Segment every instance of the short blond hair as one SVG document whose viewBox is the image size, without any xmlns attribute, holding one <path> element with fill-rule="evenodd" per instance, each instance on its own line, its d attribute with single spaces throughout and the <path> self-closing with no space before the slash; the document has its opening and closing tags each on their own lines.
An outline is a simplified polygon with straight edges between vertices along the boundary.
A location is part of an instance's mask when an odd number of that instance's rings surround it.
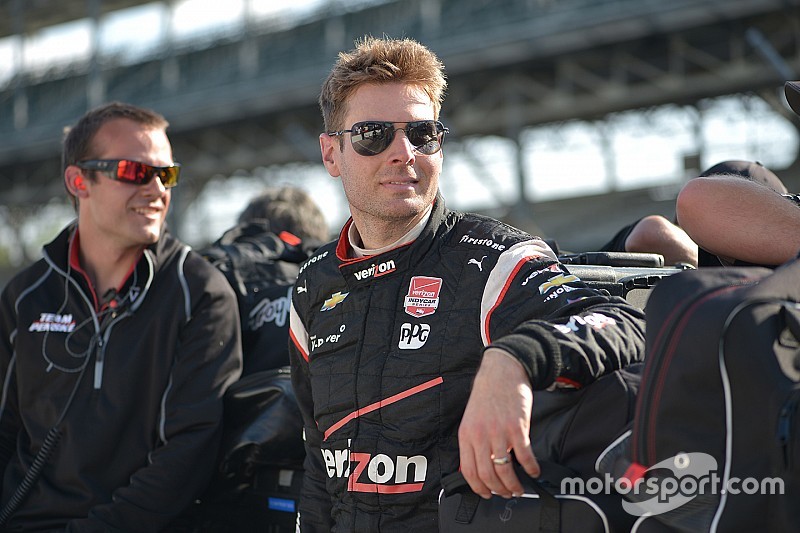
<svg viewBox="0 0 800 533">
<path fill-rule="evenodd" d="M 347 112 L 346 103 L 351 94 L 362 85 L 395 82 L 407 83 L 419 87 L 428 95 L 434 105 L 434 118 L 438 119 L 447 84 L 443 64 L 433 52 L 415 40 L 406 38 L 402 39 L 378 38 L 368 36 L 356 42 L 354 50 L 340 53 L 337 61 L 323 84 L 319 99 L 319 103 L 324 122 L 325 131 L 335 131 L 348 126 L 342 123 Z"/>
</svg>

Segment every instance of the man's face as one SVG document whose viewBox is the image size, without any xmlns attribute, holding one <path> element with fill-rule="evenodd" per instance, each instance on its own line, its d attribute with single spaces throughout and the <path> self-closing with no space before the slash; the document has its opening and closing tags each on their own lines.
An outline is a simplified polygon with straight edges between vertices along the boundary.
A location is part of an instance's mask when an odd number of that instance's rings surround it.
<svg viewBox="0 0 800 533">
<path fill-rule="evenodd" d="M 320 138 L 323 160 L 330 175 L 340 178 L 357 228 L 360 223 L 387 222 L 408 225 L 420 220 L 426 209 L 431 205 L 436 194 L 443 161 L 442 150 L 430 156 L 419 153 L 409 142 L 404 131 L 398 131 L 388 148 L 377 155 L 365 156 L 357 154 L 352 147 L 350 134 L 334 137 L 323 134 Z M 404 122 L 434 119 L 434 105 L 422 89 L 403 83 L 364 84 L 354 92 L 347 101 L 347 113 L 343 129 L 349 129 L 356 122 L 371 120 L 375 121 Z M 395 124 L 401 129 L 406 124 Z M 340 139 L 345 149 L 340 149 Z"/>
<path fill-rule="evenodd" d="M 97 172 L 95 181 L 84 179 L 86 194 L 79 200 L 81 237 L 101 240 L 116 250 L 135 249 L 154 243 L 159 239 L 171 198 L 170 189 L 165 189 L 157 177 L 145 185 L 136 185 L 113 180 L 102 172 Z M 155 166 L 169 166 L 173 164 L 171 148 L 165 131 L 148 127 L 128 119 L 115 119 L 106 123 L 97 131 L 92 142 L 92 159 L 127 159 Z"/>
</svg>

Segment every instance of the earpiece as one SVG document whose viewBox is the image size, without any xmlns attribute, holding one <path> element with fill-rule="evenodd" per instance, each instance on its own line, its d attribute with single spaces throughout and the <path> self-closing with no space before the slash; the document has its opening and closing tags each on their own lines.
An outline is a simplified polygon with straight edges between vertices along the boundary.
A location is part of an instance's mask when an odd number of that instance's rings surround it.
<svg viewBox="0 0 800 533">
<path fill-rule="evenodd" d="M 86 190 L 86 185 L 84 184 L 83 177 L 79 176 L 75 178 L 75 186 L 78 190 L 82 190 L 80 191 Z"/>
</svg>

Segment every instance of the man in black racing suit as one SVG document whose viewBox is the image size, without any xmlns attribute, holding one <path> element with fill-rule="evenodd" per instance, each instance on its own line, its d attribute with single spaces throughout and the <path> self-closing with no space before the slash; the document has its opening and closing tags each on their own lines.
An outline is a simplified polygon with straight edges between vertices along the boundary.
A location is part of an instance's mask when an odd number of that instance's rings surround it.
<svg viewBox="0 0 800 533">
<path fill-rule="evenodd" d="M 438 191 L 445 127 L 437 120 L 445 84 L 440 61 L 416 41 L 366 38 L 351 53 L 341 54 L 319 97 L 327 130 L 320 137 L 323 162 L 332 176 L 341 178 L 352 216 L 336 241 L 322 247 L 302 266 L 293 294 L 290 327 L 293 383 L 304 418 L 307 457 L 300 520 L 301 531 L 437 531 L 437 499 L 442 475 L 460 469 L 474 491 L 488 498 L 491 491 L 507 498 L 523 490 L 511 464 L 511 452 L 530 475 L 540 472 L 529 442 L 532 391 L 556 387 L 583 387 L 605 373 L 644 357 L 644 315 L 621 299 L 590 289 L 561 265 L 545 242 L 490 218 L 449 211 Z"/>
</svg>

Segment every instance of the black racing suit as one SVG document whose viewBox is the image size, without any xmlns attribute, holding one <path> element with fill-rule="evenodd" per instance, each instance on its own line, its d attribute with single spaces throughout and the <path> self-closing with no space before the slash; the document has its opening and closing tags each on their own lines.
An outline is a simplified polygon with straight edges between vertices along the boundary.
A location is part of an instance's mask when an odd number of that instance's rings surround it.
<svg viewBox="0 0 800 533">
<path fill-rule="evenodd" d="M 416 241 L 375 256 L 348 260 L 347 223 L 338 241 L 321 247 L 301 269 L 293 297 L 290 326 L 293 383 L 304 418 L 307 457 L 304 489 L 300 510 L 302 532 L 353 531 L 364 532 L 437 531 L 437 500 L 442 475 L 459 470 L 457 431 L 484 348 L 491 345 L 507 350 L 524 365 L 534 391 L 560 385 L 578 387 L 644 356 L 644 314 L 621 299 L 590 289 L 558 263 L 546 243 L 491 218 L 449 211 L 438 196 L 427 225 Z"/>
<path fill-rule="evenodd" d="M 78 264 L 74 225 L 70 227 L 44 248 L 43 258 L 16 276 L 3 291 L 0 310 L 0 373 L 3 385 L 0 419 L 0 470 L 4 470 L 1 504 L 8 502 L 53 426 L 60 436 L 42 472 L 4 531 L 57 528 L 69 531 L 159 531 L 188 506 L 208 482 L 215 467 L 221 429 L 223 391 L 240 375 L 241 363 L 238 311 L 233 293 L 225 278 L 200 256 L 165 232 L 157 243 L 146 248 L 121 290 L 105 304 L 95 293 Z"/>
</svg>

